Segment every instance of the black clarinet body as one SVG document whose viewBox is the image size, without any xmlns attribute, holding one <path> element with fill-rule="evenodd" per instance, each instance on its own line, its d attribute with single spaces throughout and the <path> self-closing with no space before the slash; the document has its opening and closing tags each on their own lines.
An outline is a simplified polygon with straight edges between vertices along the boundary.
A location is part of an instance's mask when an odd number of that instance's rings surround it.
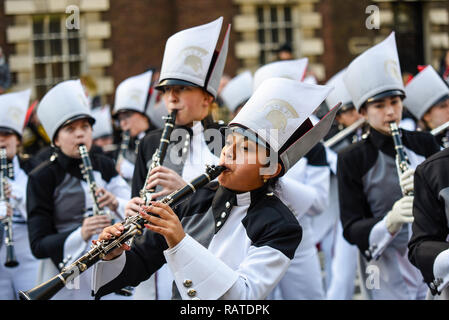
<svg viewBox="0 0 449 320">
<path fill-rule="evenodd" d="M 110 240 L 97 241 L 87 253 L 70 265 L 64 268 L 61 273 L 44 283 L 34 288 L 24 292 L 19 290 L 19 295 L 22 300 L 45 300 L 50 299 L 60 290 L 64 287 L 67 282 L 80 274 L 102 259 L 113 250 L 120 247 L 124 244 L 131 240 L 134 236 L 142 234 L 145 225 L 149 222 L 139 215 L 126 218 L 122 223 L 124 230 L 120 236 L 111 238 Z M 220 166 L 206 166 L 206 172 L 194 179 L 184 187 L 163 198 L 160 202 L 170 205 L 172 208 L 178 205 L 184 201 L 197 190 L 216 178 L 227 168 Z"/>
<path fill-rule="evenodd" d="M 395 122 L 390 122 L 390 127 L 391 133 L 395 147 L 396 155 L 396 165 L 398 173 L 399 176 L 406 171 L 409 167 L 410 163 L 403 146 L 398 126 Z M 402 191 L 404 195 L 413 196 L 413 191 L 406 192 Z"/>
<path fill-rule="evenodd" d="M 8 175 L 7 154 L 5 148 L 1 148 L 0 151 L 0 200 L 1 204 L 5 210 L 5 216 L 2 220 L 3 225 L 5 234 L 6 260 L 4 265 L 9 268 L 18 266 L 19 264 L 16 257 L 15 252 L 13 238 L 13 224 L 12 217 L 6 214 L 8 206 L 9 200 L 6 195 L 5 188 L 6 178 Z"/>
<path fill-rule="evenodd" d="M 93 169 L 87 148 L 85 145 L 80 145 L 79 150 L 82 161 L 82 167 L 80 168 L 84 177 L 85 178 L 89 188 L 89 191 L 93 200 L 92 215 L 108 215 L 112 218 L 110 212 L 106 208 L 100 208 L 98 204 L 98 198 L 96 194 L 97 186 L 93 173 Z"/>
<path fill-rule="evenodd" d="M 140 191 L 140 196 L 144 201 L 146 206 L 152 199 L 151 194 L 155 192 L 155 188 L 147 189 L 147 182 L 150 176 L 151 171 L 155 168 L 162 165 L 164 161 L 166 154 L 168 146 L 170 143 L 170 137 L 175 125 L 177 110 L 173 110 L 168 116 L 164 118 L 165 120 L 164 128 L 160 140 L 159 145 L 152 157 L 152 162 L 148 171 L 144 185 Z"/>
<path fill-rule="evenodd" d="M 130 131 L 128 130 L 124 131 L 123 130 L 121 137 L 121 141 L 119 150 L 117 158 L 116 163 L 118 163 L 124 159 L 129 146 L 130 136 Z"/>
</svg>

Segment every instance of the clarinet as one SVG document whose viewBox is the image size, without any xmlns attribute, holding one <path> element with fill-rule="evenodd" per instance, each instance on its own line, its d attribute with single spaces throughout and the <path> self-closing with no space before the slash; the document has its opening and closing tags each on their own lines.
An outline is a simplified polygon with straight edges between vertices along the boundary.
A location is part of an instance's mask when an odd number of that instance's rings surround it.
<svg viewBox="0 0 449 320">
<path fill-rule="evenodd" d="M 108 240 L 97 241 L 88 252 L 70 265 L 66 267 L 57 275 L 46 282 L 34 288 L 27 291 L 19 291 L 19 295 L 22 300 L 46 300 L 50 299 L 65 286 L 66 283 L 72 280 L 86 270 L 103 258 L 114 249 L 120 247 L 124 244 L 129 242 L 134 236 L 142 234 L 145 225 L 149 222 L 139 215 L 126 218 L 122 223 L 124 230 L 120 236 L 112 238 Z M 226 168 L 222 166 L 215 166 L 206 166 L 206 172 L 194 179 L 184 187 L 163 198 L 160 202 L 169 205 L 173 208 L 187 199 L 194 192 L 219 176 Z"/>
<path fill-rule="evenodd" d="M 100 209 L 98 203 L 98 199 L 96 194 L 97 186 L 93 173 L 93 169 L 92 166 L 87 149 L 85 145 L 79 145 L 79 150 L 81 157 L 82 161 L 82 165 L 80 165 L 80 168 L 84 178 L 85 178 L 88 185 L 89 191 L 91 196 L 93 200 L 93 205 L 92 214 L 93 216 L 98 215 L 107 215 L 113 218 L 107 207 Z M 89 216 L 91 215 L 86 215 Z"/>
<path fill-rule="evenodd" d="M 116 162 L 117 163 L 119 163 L 125 156 L 126 152 L 128 149 L 130 138 L 130 131 L 128 130 L 122 132 L 121 141 L 118 156 Z"/>
<path fill-rule="evenodd" d="M 390 128 L 395 147 L 396 153 L 396 165 L 398 173 L 399 176 L 405 172 L 409 167 L 410 163 L 403 146 L 399 131 L 397 124 L 393 121 L 394 122 L 390 122 Z M 404 192 L 404 190 L 401 191 L 403 191 L 403 195 L 408 196 L 413 196 L 413 191 Z"/>
<path fill-rule="evenodd" d="M 162 117 L 165 119 L 165 123 L 163 131 L 161 136 L 159 145 L 152 157 L 152 162 L 148 170 L 144 185 L 139 193 L 140 197 L 144 200 L 146 206 L 152 200 L 151 195 L 155 192 L 155 188 L 147 190 L 147 182 L 150 176 L 151 171 L 155 168 L 162 165 L 165 158 L 166 153 L 168 146 L 170 142 L 170 137 L 174 127 L 176 119 L 177 110 L 173 110 L 167 117 Z"/>
<path fill-rule="evenodd" d="M 13 239 L 13 224 L 11 216 L 7 215 L 7 211 L 9 199 L 6 197 L 5 190 L 6 179 L 8 171 L 6 149 L 1 147 L 0 152 L 0 204 L 5 210 L 5 217 L 2 221 L 4 228 L 5 236 L 6 256 L 6 260 L 4 265 L 7 267 L 15 267 L 19 264 L 16 258 L 15 253 Z"/>
<path fill-rule="evenodd" d="M 446 122 L 433 130 L 429 131 L 432 135 L 436 136 L 443 132 L 444 133 L 445 131 L 445 135 L 442 137 L 442 141 L 443 148 L 448 148 L 449 146 L 449 121 Z"/>
</svg>

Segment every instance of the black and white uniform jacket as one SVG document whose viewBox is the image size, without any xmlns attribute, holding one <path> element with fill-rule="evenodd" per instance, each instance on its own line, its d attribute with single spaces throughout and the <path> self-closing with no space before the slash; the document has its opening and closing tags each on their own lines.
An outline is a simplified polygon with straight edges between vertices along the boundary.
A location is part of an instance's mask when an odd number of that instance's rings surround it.
<svg viewBox="0 0 449 320">
<path fill-rule="evenodd" d="M 170 139 L 171 141 L 167 149 L 166 155 L 162 162 L 163 166 L 173 170 L 187 182 L 200 175 L 205 172 L 206 165 L 214 165 L 218 164 L 220 153 L 224 144 L 222 136 L 218 129 L 223 126 L 207 119 L 200 122 L 195 122 L 192 127 L 176 126 L 172 132 Z M 159 145 L 161 136 L 163 129 L 153 131 L 144 138 L 140 144 L 133 178 L 132 189 L 132 197 L 139 196 L 139 192 L 144 185 L 148 172 L 153 160 L 152 157 Z M 172 295 L 172 284 L 174 279 L 172 274 L 167 265 L 164 265 L 154 276 L 136 289 L 135 294 L 136 299 L 149 299 L 148 291 L 153 290 L 147 286 L 154 286 L 155 298 L 164 300 L 171 299 Z M 155 191 L 159 192 L 161 188 L 157 186 Z"/>
<path fill-rule="evenodd" d="M 409 243 L 409 259 L 421 272 L 425 281 L 429 286 L 434 296 L 437 292 L 442 292 L 449 283 L 449 244 L 448 240 L 449 230 L 449 149 L 445 149 L 431 157 L 416 168 L 414 179 L 414 186 L 415 196 L 413 206 L 414 221 L 412 225 L 413 233 Z"/>
<path fill-rule="evenodd" d="M 47 259 L 43 269 L 42 279 L 56 274 L 59 263 L 66 259 L 68 265 L 76 260 L 90 248 L 90 241 L 84 241 L 81 234 L 81 227 L 84 216 L 92 208 L 93 201 L 88 186 L 81 173 L 80 167 L 81 159 L 76 159 L 65 156 L 62 152 L 58 152 L 56 157 L 42 163 L 30 173 L 27 188 L 27 205 L 29 238 L 32 252 L 39 259 L 51 258 L 51 264 Z M 90 154 L 95 180 L 98 187 L 103 187 L 116 196 L 119 206 L 115 213 L 115 220 L 122 220 L 124 216 L 124 208 L 130 197 L 130 189 L 125 180 L 116 172 L 113 161 L 109 158 L 98 153 Z M 84 290 L 71 290 L 78 293 Z"/>
<path fill-rule="evenodd" d="M 223 125 L 216 123 L 207 123 L 204 121 L 195 123 L 192 128 L 183 126 L 176 126 L 172 132 L 171 137 L 171 141 L 167 149 L 166 156 L 162 163 L 163 166 L 173 170 L 181 176 L 187 182 L 205 172 L 205 164 L 217 164 L 224 142 L 224 138 L 216 134 Z M 144 186 L 148 171 L 152 163 L 152 157 L 159 145 L 163 129 L 154 130 L 146 135 L 139 145 L 132 182 L 132 197 L 139 196 L 140 189 Z M 207 135 L 207 130 L 215 131 L 213 135 Z M 220 138 L 219 142 L 213 138 Z M 158 187 L 155 191 L 159 191 Z"/>
<path fill-rule="evenodd" d="M 101 261 L 94 266 L 93 277 L 93 290 L 97 298 L 126 285 L 134 286 L 147 279 L 166 262 L 174 275 L 176 287 L 172 298 L 193 299 L 264 299 L 272 290 L 285 273 L 301 239 L 302 231 L 297 220 L 288 208 L 265 187 L 249 192 L 237 194 L 213 182 L 198 191 L 175 210 L 181 221 L 187 236 L 174 247 L 168 249 L 164 238 L 160 235 L 148 231 L 134 242 L 131 250 L 110 261 Z"/>
<path fill-rule="evenodd" d="M 379 270 L 379 288 L 370 288 L 375 299 L 414 299 L 423 292 L 420 286 L 422 282 L 418 271 L 411 265 L 406 257 L 407 243 L 410 236 L 408 224 L 404 224 L 401 230 L 394 235 L 390 235 L 385 224 L 385 216 L 402 196 L 395 160 L 396 154 L 392 137 L 384 135 L 372 128 L 370 133 L 365 139 L 349 147 L 338 155 L 337 173 L 339 189 L 340 214 L 345 238 L 349 243 L 357 245 L 362 255 L 366 258 L 365 263 L 369 261 L 369 265 L 375 265 Z M 410 162 L 410 167 L 414 168 L 428 157 L 439 151 L 439 147 L 433 136 L 427 133 L 401 130 L 402 140 L 403 145 Z M 362 269 L 362 274 L 368 271 Z"/>
</svg>

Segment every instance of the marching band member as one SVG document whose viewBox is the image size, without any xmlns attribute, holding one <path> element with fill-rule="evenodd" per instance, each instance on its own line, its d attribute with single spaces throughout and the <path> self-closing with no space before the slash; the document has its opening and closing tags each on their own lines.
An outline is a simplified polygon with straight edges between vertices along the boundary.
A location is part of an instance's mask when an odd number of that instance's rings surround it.
<svg viewBox="0 0 449 320">
<path fill-rule="evenodd" d="M 37 112 L 38 116 L 55 147 L 56 153 L 51 159 L 44 162 L 30 173 L 27 188 L 27 206 L 29 239 L 33 255 L 41 260 L 39 284 L 57 274 L 61 263 L 71 264 L 90 247 L 90 239 L 111 223 L 111 217 L 104 215 L 87 216 L 93 207 L 93 199 L 89 185 L 85 181 L 80 168 L 81 162 L 78 146 L 83 143 L 89 151 L 92 145 L 92 125 L 95 121 L 92 117 L 80 81 L 69 80 L 58 84 L 49 91 L 41 101 Z M 130 188 L 117 172 L 111 159 L 98 153 L 90 153 L 93 174 L 97 187 L 95 191 L 100 209 L 108 207 L 116 219 L 123 219 L 125 202 L 130 198 Z M 57 294 L 53 299 L 90 299 L 90 271 L 81 275 Z"/>
<path fill-rule="evenodd" d="M 359 125 L 350 133 L 339 141 L 326 148 L 326 154 L 331 170 L 331 175 L 329 193 L 329 206 L 321 215 L 317 215 L 315 221 L 313 221 L 313 227 L 318 226 L 318 228 L 314 228 L 317 240 L 315 242 L 320 244 L 324 254 L 326 277 L 326 299 L 331 300 L 350 300 L 353 298 L 357 268 L 357 247 L 348 243 L 343 236 L 343 229 L 341 225 L 338 197 L 337 164 L 337 153 L 355 142 L 360 140 L 363 132 L 363 125 Z M 356 123 L 360 123 L 360 119 L 364 119 L 357 111 L 345 86 L 343 80 L 344 69 L 330 78 L 326 84 L 335 88 L 326 99 L 326 104 L 331 107 L 341 101 L 342 105 L 337 112 L 335 119 L 339 129 L 338 133 Z"/>
<path fill-rule="evenodd" d="M 123 158 L 121 156 L 118 160 L 116 166 L 117 171 L 131 184 L 139 143 L 147 133 L 156 128 L 157 119 L 152 119 L 152 110 L 155 105 L 157 95 L 152 85 L 153 81 L 153 69 L 141 74 L 127 78 L 119 84 L 116 90 L 114 107 L 113 111 L 113 115 L 119 122 L 121 130 L 129 133 L 129 138 L 128 149 Z"/>
<path fill-rule="evenodd" d="M 293 300 L 297 299 L 318 300 L 324 299 L 324 290 L 322 282 L 321 268 L 314 235 L 316 231 L 311 227 L 314 216 L 320 215 L 327 206 L 328 198 L 330 173 L 324 148 L 321 143 L 317 143 L 310 151 L 291 168 L 287 174 L 279 179 L 280 189 L 279 197 L 292 211 L 296 216 L 303 230 L 302 240 L 286 273 L 269 297 L 273 299 L 284 299 Z M 278 61 L 264 65 L 255 72 L 254 79 L 254 91 L 267 79 L 274 77 L 293 79 L 299 82 L 303 80 L 307 68 L 308 58 L 294 60 Z"/>
<path fill-rule="evenodd" d="M 220 94 L 220 96 L 224 103 L 226 107 L 230 110 L 232 118 L 236 116 L 245 103 L 249 100 L 253 92 L 253 77 L 250 71 L 245 71 L 233 78 L 225 85 Z"/>
<path fill-rule="evenodd" d="M 415 195 L 413 205 L 413 214 L 414 220 L 412 226 L 413 233 L 409 243 L 409 258 L 412 264 L 416 266 L 421 272 L 424 279 L 430 289 L 430 294 L 427 298 L 444 299 L 449 299 L 448 285 L 449 281 L 449 265 L 448 261 L 449 247 L 448 241 L 449 191 L 449 172 L 447 169 L 449 162 L 449 148 L 446 149 L 432 156 L 418 166 L 415 172 L 414 179 L 414 183 Z"/>
<path fill-rule="evenodd" d="M 8 163 L 7 192 L 7 199 L 9 197 L 8 214 L 12 216 L 13 244 L 16 260 L 19 265 L 12 267 L 5 267 L 6 249 L 6 245 L 3 236 L 7 236 L 0 231 L 0 300 L 13 300 L 18 299 L 17 290 L 22 290 L 36 285 L 37 276 L 38 260 L 32 255 L 28 238 L 27 223 L 26 200 L 26 187 L 28 178 L 28 174 L 31 168 L 30 163 L 30 159 L 26 159 L 20 156 L 18 152 L 22 137 L 26 112 L 30 98 L 31 90 L 27 90 L 19 92 L 11 93 L 0 95 L 0 106 L 3 113 L 0 119 L 0 148 L 5 148 Z M 4 218 L 3 212 L 0 212 L 0 219 Z M 4 226 L 0 222 L 0 227 L 3 231 Z"/>
<path fill-rule="evenodd" d="M 93 290 L 98 298 L 126 284 L 134 285 L 147 278 L 166 261 L 175 277 L 174 297 L 185 299 L 265 299 L 285 273 L 301 239 L 301 227 L 292 213 L 273 192 L 271 188 L 279 176 L 287 172 L 324 134 L 332 123 L 335 111 L 314 127 L 308 118 L 314 109 L 321 103 L 332 88 L 305 84 L 290 79 L 272 78 L 262 84 L 231 123 L 226 136 L 226 143 L 221 153 L 219 163 L 227 168 L 218 178 L 219 186 L 215 181 L 199 190 L 174 211 L 170 207 L 159 202 L 153 202 L 145 210 L 155 215 L 141 214 L 149 223 L 148 228 L 153 232 L 147 232 L 125 253 L 126 246 L 115 250 L 94 266 Z M 124 231 L 119 223 L 105 229 L 99 239 L 107 239 Z"/>
<path fill-rule="evenodd" d="M 417 120 L 421 120 L 426 131 L 430 131 L 444 124 L 449 121 L 449 87 L 445 82 L 438 74 L 430 64 L 417 74 L 405 87 L 406 98 L 404 104 Z M 435 136 L 442 147 L 449 147 L 449 129 Z"/>
<path fill-rule="evenodd" d="M 352 244 L 356 244 L 360 251 L 360 266 L 362 290 L 373 299 L 423 299 L 427 291 L 419 271 L 407 260 L 407 244 L 409 237 L 408 223 L 412 221 L 412 206 L 413 196 L 403 196 L 403 191 L 408 194 L 413 188 L 413 184 L 410 180 L 410 172 L 427 157 L 438 151 L 439 147 L 434 137 L 427 133 L 401 130 L 401 139 L 410 163 L 409 169 L 399 175 L 395 160 L 396 152 L 390 129 L 390 122 L 400 123 L 403 106 L 404 90 L 394 32 L 387 39 L 367 50 L 350 63 L 343 77 L 345 85 L 357 110 L 364 116 L 370 127 L 370 133 L 365 139 L 350 146 L 338 155 L 337 172 L 339 191 L 340 213 L 345 239 Z"/>
<path fill-rule="evenodd" d="M 166 44 L 159 82 L 155 88 L 163 92 L 162 99 L 169 113 L 177 109 L 176 126 L 171 135 L 172 142 L 168 147 L 165 158 L 161 166 L 153 168 L 146 182 L 153 155 L 161 139 L 162 130 L 155 130 L 145 137 L 139 147 L 132 184 L 132 193 L 133 199 L 127 204 L 127 215 L 137 214 L 142 203 L 139 193 L 146 183 L 149 190 L 156 187 L 153 199 L 164 196 L 185 185 L 188 181 L 204 172 L 206 164 L 217 164 L 219 153 L 223 145 L 222 138 L 216 139 L 207 135 L 209 130 L 218 129 L 221 125 L 212 121 L 211 113 L 216 104 L 214 100 L 217 96 L 217 92 L 227 55 L 228 45 L 229 27 L 220 51 L 215 50 L 220 33 L 223 18 L 219 18 L 213 22 L 181 31 L 175 34 L 168 39 Z M 171 299 L 173 276 L 167 266 L 163 266 L 149 281 L 155 283 L 155 299 Z M 142 292 L 140 288 L 142 284 L 136 289 L 135 299 L 148 299 L 148 292 Z"/>
</svg>

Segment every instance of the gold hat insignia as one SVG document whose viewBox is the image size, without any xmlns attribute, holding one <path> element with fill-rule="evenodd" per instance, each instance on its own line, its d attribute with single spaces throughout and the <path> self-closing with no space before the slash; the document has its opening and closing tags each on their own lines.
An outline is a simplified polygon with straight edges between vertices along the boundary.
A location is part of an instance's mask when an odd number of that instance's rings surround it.
<svg viewBox="0 0 449 320">
<path fill-rule="evenodd" d="M 264 105 L 262 109 L 266 114 L 265 119 L 269 121 L 272 125 L 273 129 L 285 130 L 287 125 L 288 119 L 294 119 L 299 117 L 299 116 L 295 109 L 287 102 L 283 100 L 277 99 L 272 99 Z"/>
<path fill-rule="evenodd" d="M 19 107 L 10 107 L 8 111 L 8 118 L 12 119 L 12 121 L 16 124 L 20 126 L 21 124 L 20 125 L 22 111 L 21 110 Z"/>
<path fill-rule="evenodd" d="M 396 61 L 395 61 L 391 59 L 387 59 L 384 64 L 385 72 L 391 76 L 399 81 L 402 81 L 398 66 Z"/>
<path fill-rule="evenodd" d="M 141 105 L 142 90 L 136 89 L 135 89 L 130 92 L 130 101 L 132 101 L 134 106 L 136 106 L 136 107 Z"/>
<path fill-rule="evenodd" d="M 182 50 L 180 54 L 183 65 L 189 66 L 196 74 L 200 74 L 203 70 L 203 62 L 202 58 L 209 53 L 208 52 L 208 51 L 200 47 L 196 46 L 191 46 Z"/>
</svg>

